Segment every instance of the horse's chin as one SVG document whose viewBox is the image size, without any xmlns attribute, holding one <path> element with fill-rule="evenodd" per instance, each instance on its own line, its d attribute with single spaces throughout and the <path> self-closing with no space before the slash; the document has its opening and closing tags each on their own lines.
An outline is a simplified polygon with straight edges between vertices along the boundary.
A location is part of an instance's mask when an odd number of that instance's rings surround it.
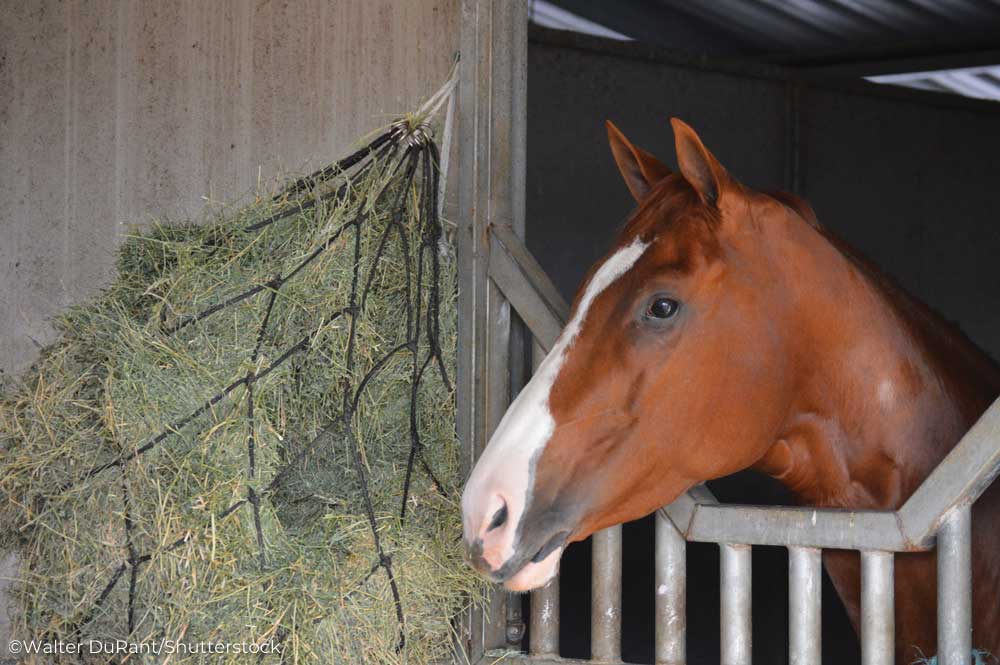
<svg viewBox="0 0 1000 665">
<path fill-rule="evenodd" d="M 503 585 L 506 590 L 514 592 L 527 592 L 542 587 L 554 578 L 558 571 L 561 555 L 565 546 L 556 549 L 538 562 L 529 562 L 516 573 L 505 581 Z"/>
</svg>

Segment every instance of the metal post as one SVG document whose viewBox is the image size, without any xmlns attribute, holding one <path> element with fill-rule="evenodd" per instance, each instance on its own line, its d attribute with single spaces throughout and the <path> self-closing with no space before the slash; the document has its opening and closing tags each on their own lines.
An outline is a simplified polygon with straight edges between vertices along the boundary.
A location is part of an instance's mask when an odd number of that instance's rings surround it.
<svg viewBox="0 0 1000 665">
<path fill-rule="evenodd" d="M 822 554 L 820 549 L 801 547 L 789 547 L 789 665 L 821 665 L 821 592 Z"/>
<path fill-rule="evenodd" d="M 686 658 L 686 542 L 670 520 L 658 511 L 655 518 L 656 537 L 655 542 L 655 657 L 657 665 L 684 665 Z"/>
<path fill-rule="evenodd" d="M 530 635 L 530 647 L 532 655 L 558 656 L 559 652 L 559 613 L 560 609 L 559 600 L 559 579 L 558 575 L 542 588 L 532 592 L 531 600 Z M 531 352 L 532 368 L 536 371 L 546 354 L 536 339 L 532 338 Z"/>
<path fill-rule="evenodd" d="M 458 309 L 457 428 L 470 465 L 481 452 L 506 407 L 509 396 L 509 367 L 507 361 L 510 319 L 509 305 L 487 276 L 490 245 L 489 228 L 495 224 L 508 224 L 519 237 L 524 233 L 524 199 L 526 116 L 527 0 L 499 3 L 487 0 L 461 0 L 461 16 L 458 142 L 458 269 L 460 284 Z M 493 590 L 484 611 L 472 610 L 468 617 L 464 635 L 469 657 L 474 663 L 489 648 L 506 646 L 504 593 Z"/>
<path fill-rule="evenodd" d="M 596 533 L 592 538 L 592 641 L 591 656 L 594 661 L 619 662 L 621 652 L 621 574 L 622 528 L 620 525 Z"/>
<path fill-rule="evenodd" d="M 862 665 L 892 665 L 894 661 L 895 630 L 894 625 L 894 560 L 892 552 L 876 551 L 862 551 L 861 556 L 862 569 L 861 580 L 861 631 Z"/>
<path fill-rule="evenodd" d="M 532 655 L 547 656 L 557 656 L 559 652 L 559 577 L 557 576 L 542 588 L 533 592 L 531 598 L 531 617 L 530 648 Z"/>
<path fill-rule="evenodd" d="M 752 551 L 749 545 L 722 543 L 720 547 L 721 559 L 721 643 L 720 648 L 722 665 L 750 665 L 752 661 L 752 625 L 751 602 L 752 583 L 751 572 L 752 568 L 751 557 Z"/>
<path fill-rule="evenodd" d="M 972 646 L 971 579 L 971 506 L 964 505 L 956 508 L 946 517 L 938 533 L 937 548 L 938 664 L 943 665 L 966 665 L 970 662 Z"/>
</svg>

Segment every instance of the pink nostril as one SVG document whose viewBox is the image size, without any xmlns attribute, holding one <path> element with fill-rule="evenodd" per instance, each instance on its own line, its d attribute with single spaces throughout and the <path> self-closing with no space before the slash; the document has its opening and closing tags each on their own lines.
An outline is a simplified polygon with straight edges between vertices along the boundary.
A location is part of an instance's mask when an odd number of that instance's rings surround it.
<svg viewBox="0 0 1000 665">
<path fill-rule="evenodd" d="M 474 508 L 479 526 L 475 538 L 468 541 L 468 546 L 472 555 L 479 563 L 473 565 L 483 570 L 497 571 L 514 553 L 514 540 L 516 536 L 512 522 L 516 524 L 517 512 L 512 513 L 511 506 L 503 494 L 497 492 L 488 494 L 483 503 Z"/>
</svg>

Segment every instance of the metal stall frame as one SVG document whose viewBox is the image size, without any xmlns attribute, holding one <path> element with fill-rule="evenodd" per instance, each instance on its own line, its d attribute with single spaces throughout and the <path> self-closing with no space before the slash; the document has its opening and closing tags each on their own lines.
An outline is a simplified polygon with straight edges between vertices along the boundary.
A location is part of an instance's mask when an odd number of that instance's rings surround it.
<svg viewBox="0 0 1000 665">
<path fill-rule="evenodd" d="M 460 75 L 458 94 L 458 215 L 457 242 L 459 289 L 458 309 L 457 428 L 469 467 L 482 451 L 511 400 L 511 312 L 509 304 L 490 275 L 490 229 L 502 225 L 520 238 L 524 238 L 526 137 L 527 54 L 528 1 L 461 0 Z M 507 602 L 505 593 L 494 591 L 485 607 L 470 610 L 461 631 L 462 645 L 470 662 L 477 662 L 487 651 L 520 641 L 520 634 L 507 635 L 506 610 L 517 611 L 520 604 Z M 520 626 L 519 616 L 512 616 L 511 626 Z"/>
<path fill-rule="evenodd" d="M 998 399 L 898 511 L 857 511 L 795 507 L 764 507 L 720 504 L 705 486 L 697 486 L 658 512 L 656 523 L 656 664 L 685 664 L 685 554 L 687 541 L 717 543 L 720 547 L 722 665 L 748 665 L 751 661 L 751 548 L 755 545 L 783 546 L 789 550 L 790 663 L 815 665 L 820 662 L 820 589 L 822 549 L 858 550 L 862 560 L 862 661 L 867 665 L 894 663 L 893 553 L 938 549 L 938 664 L 967 665 L 971 650 L 971 505 L 1000 473 L 1000 403 Z M 524 245 L 525 211 L 527 1 L 461 0 L 461 76 L 459 85 L 458 182 L 459 339 L 457 427 L 471 467 L 507 408 L 522 360 L 514 320 L 519 319 L 531 334 L 536 362 L 552 347 L 568 316 L 569 307 Z M 486 607 L 468 611 L 462 624 L 462 647 L 471 663 L 518 662 L 542 665 L 574 663 L 558 656 L 558 578 L 531 596 L 531 654 L 514 654 L 524 633 L 519 599 L 495 590 Z M 621 663 L 621 526 L 593 535 L 592 658 L 590 662 Z"/>
</svg>

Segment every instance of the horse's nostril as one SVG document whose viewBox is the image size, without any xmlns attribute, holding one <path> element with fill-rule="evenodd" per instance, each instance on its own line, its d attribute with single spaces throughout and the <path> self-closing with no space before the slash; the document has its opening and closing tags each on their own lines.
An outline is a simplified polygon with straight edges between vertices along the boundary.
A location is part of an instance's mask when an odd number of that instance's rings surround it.
<svg viewBox="0 0 1000 665">
<path fill-rule="evenodd" d="M 487 533 L 501 527 L 507 520 L 508 514 L 506 502 L 495 513 L 487 529 Z"/>
</svg>

